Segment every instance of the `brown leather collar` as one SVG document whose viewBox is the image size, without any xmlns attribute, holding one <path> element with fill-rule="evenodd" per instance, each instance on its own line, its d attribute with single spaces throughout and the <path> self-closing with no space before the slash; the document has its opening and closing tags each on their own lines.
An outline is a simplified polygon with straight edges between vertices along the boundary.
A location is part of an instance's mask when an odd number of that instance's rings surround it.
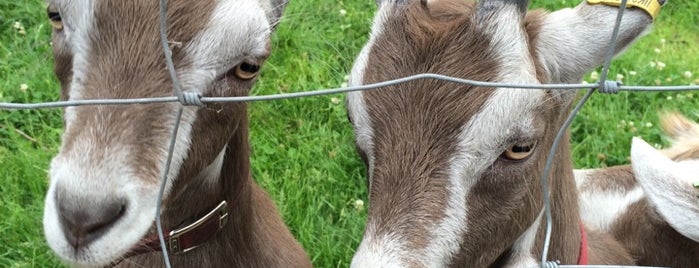
<svg viewBox="0 0 699 268">
<path fill-rule="evenodd" d="M 222 201 L 219 205 L 202 217 L 187 226 L 168 232 L 164 230 L 164 238 L 167 248 L 168 254 L 179 254 L 184 253 L 199 247 L 221 230 L 227 224 L 228 216 L 227 201 Z M 120 260 L 108 265 L 112 268 L 123 260 L 127 258 L 146 253 L 162 251 L 159 238 L 157 234 L 152 234 L 141 239 L 130 251 L 120 257 Z"/>
</svg>

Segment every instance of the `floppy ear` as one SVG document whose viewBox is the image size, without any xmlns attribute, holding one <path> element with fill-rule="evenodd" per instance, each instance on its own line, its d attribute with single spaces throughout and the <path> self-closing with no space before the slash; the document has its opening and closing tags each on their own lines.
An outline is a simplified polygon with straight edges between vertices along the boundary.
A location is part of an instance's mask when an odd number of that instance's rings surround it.
<svg viewBox="0 0 699 268">
<path fill-rule="evenodd" d="M 603 63 L 607 54 L 619 7 L 614 7 L 601 4 L 590 5 L 585 1 L 574 8 L 564 9 L 544 15 L 540 23 L 540 29 L 536 45 L 537 53 L 547 70 L 551 83 L 575 83 L 580 82 L 584 74 Z M 638 8 L 628 8 L 624 13 L 619 32 L 619 40 L 615 49 L 615 53 L 619 53 L 647 30 L 653 21 L 649 14 Z"/>
<path fill-rule="evenodd" d="M 677 231 L 683 235 L 699 243 L 699 199 L 693 185 L 693 181 L 699 181 L 699 160 L 692 160 L 675 162 L 639 138 L 633 138 L 631 152 L 632 165 L 635 177 L 642 187 L 649 201 L 660 215 Z"/>
</svg>

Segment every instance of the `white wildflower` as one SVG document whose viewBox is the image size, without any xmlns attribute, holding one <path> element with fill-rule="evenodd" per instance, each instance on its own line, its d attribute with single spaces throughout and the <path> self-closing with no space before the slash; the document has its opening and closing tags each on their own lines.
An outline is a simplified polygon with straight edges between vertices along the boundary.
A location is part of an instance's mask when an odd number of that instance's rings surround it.
<svg viewBox="0 0 699 268">
<path fill-rule="evenodd" d="M 683 74 L 683 77 L 687 79 L 688 79 L 692 78 L 693 74 L 689 71 L 685 71 Z"/>
<path fill-rule="evenodd" d="M 658 61 L 657 62 L 656 69 L 661 70 L 663 70 L 666 66 L 666 64 L 662 62 Z"/>
<path fill-rule="evenodd" d="M 354 201 L 354 205 L 355 209 L 361 211 L 364 207 L 364 202 L 360 199 L 358 199 Z"/>
<path fill-rule="evenodd" d="M 590 73 L 590 79 L 594 81 L 600 80 L 599 79 L 599 74 L 595 71 L 594 71 Z"/>
<path fill-rule="evenodd" d="M 19 34 L 24 35 L 26 34 L 26 31 L 24 27 L 21 23 L 22 22 L 17 21 L 13 24 L 13 28 L 17 30 Z"/>
<path fill-rule="evenodd" d="M 623 82 L 624 77 L 625 76 L 621 74 L 617 74 L 616 77 L 616 81 L 619 82 Z"/>
</svg>

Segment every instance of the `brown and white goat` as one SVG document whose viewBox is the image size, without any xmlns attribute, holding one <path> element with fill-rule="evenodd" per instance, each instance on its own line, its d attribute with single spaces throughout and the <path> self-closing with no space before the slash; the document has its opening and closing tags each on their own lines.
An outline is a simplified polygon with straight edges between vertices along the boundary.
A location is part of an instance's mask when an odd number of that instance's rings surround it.
<svg viewBox="0 0 699 268">
<path fill-rule="evenodd" d="M 141 251 L 160 247 L 144 244 L 144 237 L 152 237 L 158 191 L 179 104 L 165 104 L 67 107 L 64 111 L 65 130 L 60 149 L 50 165 L 50 187 L 47 193 L 43 223 L 48 244 L 62 260 L 77 266 L 102 266 L 120 262 L 122 266 L 151 267 L 164 266 L 161 252 L 149 252 L 122 260 L 136 250 Z M 202 107 L 185 107 L 169 172 L 162 215 L 163 228 L 172 229 L 191 224 L 225 200 L 228 206 L 215 212 L 213 220 L 203 223 L 207 228 L 188 233 L 190 240 L 169 240 L 172 251 L 186 251 L 191 246 L 199 246 L 186 253 L 170 255 L 174 267 L 309 267 L 311 261 L 286 227 L 268 195 L 251 179 L 246 104 L 209 104 Z M 173 86 L 165 65 L 165 59 L 159 36 L 159 1 L 49 0 L 48 14 L 53 26 L 53 44 L 56 74 L 61 83 L 61 95 L 63 100 L 117 99 L 171 96 Z M 206 0 L 196 1 L 168 0 L 168 39 L 172 45 L 174 62 L 185 92 L 197 92 L 205 96 L 242 96 L 248 94 L 261 65 L 270 53 L 270 36 L 286 4 L 287 0 Z M 203 236 L 212 237 L 200 244 L 191 244 Z"/>
<path fill-rule="evenodd" d="M 422 80 L 387 87 L 377 91 L 352 93 L 347 96 L 348 112 L 354 128 L 357 146 L 367 165 L 370 203 L 364 237 L 352 261 L 352 267 L 519 267 L 536 266 L 542 253 L 544 232 L 542 192 L 539 181 L 547 155 L 557 131 L 561 127 L 576 96 L 575 91 L 510 89 L 506 88 L 489 89 L 434 80 Z M 420 73 L 435 73 L 483 81 L 534 84 L 579 82 L 585 73 L 603 62 L 618 9 L 614 7 L 582 3 L 575 8 L 548 13 L 537 11 L 527 13 L 528 1 L 482 0 L 476 4 L 462 0 L 406 1 L 379 1 L 370 39 L 357 58 L 349 82 L 354 85 L 373 83 Z M 553 231 L 549 259 L 558 260 L 563 264 L 576 264 L 584 253 L 589 252 L 589 264 L 634 264 L 629 255 L 611 236 L 592 231 L 582 232 L 569 142 L 565 139 L 557 151 L 550 177 L 553 217 Z M 626 47 L 646 30 L 653 21 L 643 10 L 632 8 L 627 11 L 622 21 L 617 52 Z M 580 247 L 584 238 L 589 241 L 588 247 Z"/>
<path fill-rule="evenodd" d="M 699 267 L 699 199 L 692 185 L 693 181 L 699 181 L 699 125 L 690 121 L 677 113 L 662 117 L 664 131 L 673 139 L 673 146 L 662 151 L 658 151 L 641 139 L 635 138 L 632 143 L 631 156 L 632 165 L 589 170 L 576 170 L 575 174 L 580 194 L 580 207 L 583 220 L 586 226 L 592 229 L 611 234 L 625 246 L 639 265 L 685 268 Z"/>
</svg>

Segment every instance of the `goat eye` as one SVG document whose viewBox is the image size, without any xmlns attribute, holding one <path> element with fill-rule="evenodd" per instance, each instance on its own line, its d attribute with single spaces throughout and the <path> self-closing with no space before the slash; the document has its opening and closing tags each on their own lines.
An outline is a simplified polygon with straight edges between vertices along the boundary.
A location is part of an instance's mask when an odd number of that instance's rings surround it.
<svg viewBox="0 0 699 268">
<path fill-rule="evenodd" d="M 234 76 L 242 80 L 250 80 L 256 77 L 259 73 L 260 69 L 260 65 L 251 64 L 246 62 L 243 62 L 237 66 L 232 70 Z"/>
<path fill-rule="evenodd" d="M 502 157 L 509 160 L 516 161 L 523 160 L 529 157 L 533 152 L 536 146 L 536 143 L 530 143 L 526 144 L 515 144 L 507 149 L 502 155 Z"/>
<path fill-rule="evenodd" d="M 47 15 L 50 21 L 51 26 L 56 30 L 59 31 L 63 29 L 63 24 L 62 19 L 60 13 L 55 5 L 52 4 L 47 7 Z"/>
</svg>

